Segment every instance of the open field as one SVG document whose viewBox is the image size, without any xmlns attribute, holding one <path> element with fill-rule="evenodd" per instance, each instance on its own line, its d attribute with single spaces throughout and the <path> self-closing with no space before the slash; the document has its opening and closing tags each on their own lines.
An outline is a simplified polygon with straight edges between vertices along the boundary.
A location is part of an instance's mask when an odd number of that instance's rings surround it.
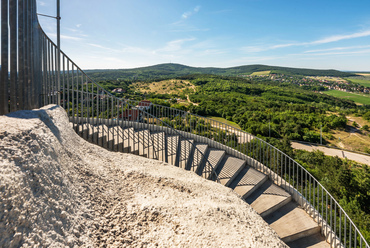
<svg viewBox="0 0 370 248">
<path fill-rule="evenodd" d="M 340 98 L 352 100 L 356 103 L 361 105 L 366 104 L 366 105 L 370 105 L 370 95 L 364 95 L 347 92 L 335 90 L 328 90 L 330 91 L 326 91 L 322 92 L 322 93 Z"/>
<path fill-rule="evenodd" d="M 265 75 L 269 75 L 271 71 L 257 71 L 259 72 L 254 72 L 251 74 L 252 76 Z"/>
<path fill-rule="evenodd" d="M 348 81 L 342 78 L 338 77 L 320 76 L 310 76 L 307 78 L 310 78 L 316 80 L 322 80 L 334 82 L 342 82 L 344 83 Z"/>
<path fill-rule="evenodd" d="M 360 79 L 351 79 L 353 78 L 349 79 L 348 80 L 354 83 L 357 83 L 365 87 L 370 87 L 370 80 Z M 370 77 L 370 74 L 369 75 Z"/>
<path fill-rule="evenodd" d="M 370 152 L 370 135 L 369 137 L 370 132 L 359 129 L 363 126 L 366 125 L 370 126 L 370 122 L 366 121 L 361 117 L 347 116 L 348 121 L 348 125 L 346 130 L 334 130 L 330 132 L 333 138 L 330 141 L 325 133 L 324 136 L 329 143 L 333 145 L 344 149 L 368 153 Z M 356 128 L 353 124 L 354 122 L 358 123 L 360 127 Z"/>
<path fill-rule="evenodd" d="M 370 73 L 355 73 L 358 75 L 363 76 L 370 77 Z"/>
<path fill-rule="evenodd" d="M 218 121 L 220 122 L 234 127 L 237 128 L 241 129 L 240 127 L 237 123 L 230 121 L 226 120 L 225 118 L 219 117 L 206 117 L 211 119 L 213 120 Z"/>
<path fill-rule="evenodd" d="M 190 83 L 189 81 L 172 79 L 173 80 L 165 80 L 158 82 L 144 83 L 140 82 L 132 84 L 131 87 L 143 93 L 148 93 L 167 94 L 180 94 L 186 90 L 189 91 L 194 92 L 195 90 L 195 86 Z"/>
</svg>

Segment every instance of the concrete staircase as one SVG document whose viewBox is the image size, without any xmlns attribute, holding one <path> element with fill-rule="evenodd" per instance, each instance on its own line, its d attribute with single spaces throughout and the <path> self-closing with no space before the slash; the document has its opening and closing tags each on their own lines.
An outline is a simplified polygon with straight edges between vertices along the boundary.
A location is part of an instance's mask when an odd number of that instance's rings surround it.
<svg viewBox="0 0 370 248">
<path fill-rule="evenodd" d="M 221 184 L 231 188 L 245 200 L 277 233 L 282 240 L 290 247 L 331 247 L 320 233 L 321 227 L 293 200 L 291 195 L 283 189 L 276 185 L 264 174 L 249 166 L 246 161 L 233 156 L 218 147 L 212 147 L 213 144 L 198 142 L 191 138 L 186 138 L 166 128 L 151 131 L 137 127 L 119 125 L 109 125 L 103 124 L 95 125 L 81 123 L 74 126 L 77 133 L 86 140 L 112 151 L 131 153 L 149 158 L 167 162 L 175 166 L 191 171 L 210 180 L 209 174 L 205 173 L 207 161 L 215 169 Z"/>
</svg>

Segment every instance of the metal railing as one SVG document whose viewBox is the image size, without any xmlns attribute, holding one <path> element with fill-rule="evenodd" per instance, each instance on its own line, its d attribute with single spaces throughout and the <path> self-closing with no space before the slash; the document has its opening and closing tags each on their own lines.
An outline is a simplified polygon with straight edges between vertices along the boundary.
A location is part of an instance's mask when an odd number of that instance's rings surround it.
<svg viewBox="0 0 370 248">
<path fill-rule="evenodd" d="M 42 55 L 41 40 L 44 35 L 38 24 L 36 12 L 36 0 L 1 0 L 1 70 L 0 93 L 0 114 L 4 114 L 18 110 L 36 108 L 42 106 L 41 99 L 41 84 L 39 83 L 42 79 Z"/>
<path fill-rule="evenodd" d="M 287 155 L 261 139 L 239 129 L 217 121 L 168 107 L 154 104 L 143 106 L 140 102 L 116 98 L 92 80 L 63 52 L 58 53 L 56 46 L 44 33 L 38 23 L 36 12 L 36 0 L 1 0 L 1 53 L 0 114 L 6 114 L 17 110 L 37 108 L 49 104 L 58 104 L 64 107 L 76 131 L 82 136 L 102 146 L 115 150 L 123 150 L 125 142 L 140 153 L 186 168 L 190 166 L 187 160 L 190 155 L 206 164 L 203 177 L 217 179 L 210 157 L 206 158 L 204 154 L 195 146 L 196 142 L 203 142 L 226 151 L 230 155 L 246 160 L 249 165 L 267 175 L 275 183 L 291 193 L 293 197 L 321 227 L 321 231 L 332 247 L 369 247 L 368 243 L 345 211 L 328 191 L 303 167 Z M 181 147 L 181 142 L 171 141 L 171 138 L 184 141 Z M 153 135 L 144 135 L 147 129 Z M 181 149 L 182 155 L 175 156 Z"/>
<path fill-rule="evenodd" d="M 334 247 L 369 247 L 367 242 L 359 230 L 344 210 L 330 193 L 326 190 L 322 184 L 301 165 L 289 156 L 270 144 L 263 140 L 242 130 L 215 120 L 165 106 L 153 104 L 148 112 L 156 116 L 166 122 L 174 129 L 201 136 L 207 138 L 209 143 L 214 143 L 215 146 L 225 150 L 230 154 L 236 157 L 246 160 L 248 165 L 265 174 L 277 185 L 283 188 L 290 193 L 295 200 L 321 227 L 321 234 L 325 236 L 327 241 Z M 139 101 L 130 101 L 132 105 L 139 104 Z"/>
</svg>

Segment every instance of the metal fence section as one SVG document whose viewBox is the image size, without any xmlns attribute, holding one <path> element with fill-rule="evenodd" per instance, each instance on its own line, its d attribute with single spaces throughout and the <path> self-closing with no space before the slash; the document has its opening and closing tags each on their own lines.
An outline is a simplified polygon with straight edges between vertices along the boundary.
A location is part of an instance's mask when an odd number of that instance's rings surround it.
<svg viewBox="0 0 370 248">
<path fill-rule="evenodd" d="M 41 97 L 42 63 L 42 50 L 41 39 L 44 35 L 38 24 L 36 12 L 36 0 L 1 0 L 1 56 L 0 107 L 0 114 L 5 114 L 13 111 L 25 109 L 32 109 L 42 106 Z"/>
<path fill-rule="evenodd" d="M 114 151 L 124 151 L 124 143 L 137 150 L 139 155 L 144 155 L 167 162 L 180 167 L 187 168 L 189 156 L 195 156 L 194 161 L 203 161 L 205 168 L 202 175 L 207 178 L 217 180 L 217 175 L 211 163 L 212 158 L 207 158 L 195 145 L 195 140 L 207 143 L 224 150 L 231 155 L 246 160 L 249 165 L 268 176 L 273 182 L 291 193 L 293 197 L 321 227 L 321 232 L 333 247 L 369 247 L 364 237 L 344 210 L 329 192 L 303 167 L 287 155 L 263 140 L 239 129 L 217 121 L 176 109 L 151 103 L 143 104 L 143 102 L 117 98 L 94 82 L 65 54 L 59 51 L 56 46 L 45 34 L 40 27 L 36 15 L 36 0 L 1 0 L 1 53 L 0 114 L 6 114 L 16 110 L 37 108 L 49 104 L 58 104 L 64 107 L 76 132 L 86 139 Z M 182 142 L 172 142 L 179 138 Z M 174 155 L 181 151 L 180 157 Z M 149 132 L 154 135 L 145 135 Z"/>
<path fill-rule="evenodd" d="M 236 157 L 247 160 L 248 164 L 257 170 L 267 175 L 277 185 L 289 192 L 292 196 L 320 226 L 322 235 L 326 237 L 327 242 L 333 247 L 369 247 L 368 243 L 359 230 L 348 215 L 330 193 L 325 189 L 321 183 L 317 180 L 302 166 L 290 157 L 275 147 L 261 139 L 232 126 L 211 119 L 186 112 L 181 110 L 159 105 L 153 104 L 147 112 L 161 119 L 174 129 L 195 135 L 202 136 L 208 139 L 210 143 L 214 142 L 215 146 L 225 150 L 230 154 Z M 129 101 L 132 106 L 139 105 L 140 101 Z"/>
</svg>

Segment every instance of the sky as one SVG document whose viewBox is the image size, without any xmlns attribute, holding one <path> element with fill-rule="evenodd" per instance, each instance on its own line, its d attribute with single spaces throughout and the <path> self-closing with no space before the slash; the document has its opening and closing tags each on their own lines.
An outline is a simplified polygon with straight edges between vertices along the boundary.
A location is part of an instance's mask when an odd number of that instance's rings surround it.
<svg viewBox="0 0 370 248">
<path fill-rule="evenodd" d="M 243 65 L 258 64 L 319 69 L 333 69 L 351 71 L 370 71 L 370 0 L 235 0 L 78 0 L 61 0 L 61 49 L 78 65 L 83 69 L 109 69 L 134 68 L 164 63 L 176 63 L 198 67 L 230 67 Z M 56 41 L 56 19 L 39 16 L 41 26 L 51 39 Z M 56 15 L 56 0 L 37 0 L 38 13 L 49 15 Z"/>
</svg>

